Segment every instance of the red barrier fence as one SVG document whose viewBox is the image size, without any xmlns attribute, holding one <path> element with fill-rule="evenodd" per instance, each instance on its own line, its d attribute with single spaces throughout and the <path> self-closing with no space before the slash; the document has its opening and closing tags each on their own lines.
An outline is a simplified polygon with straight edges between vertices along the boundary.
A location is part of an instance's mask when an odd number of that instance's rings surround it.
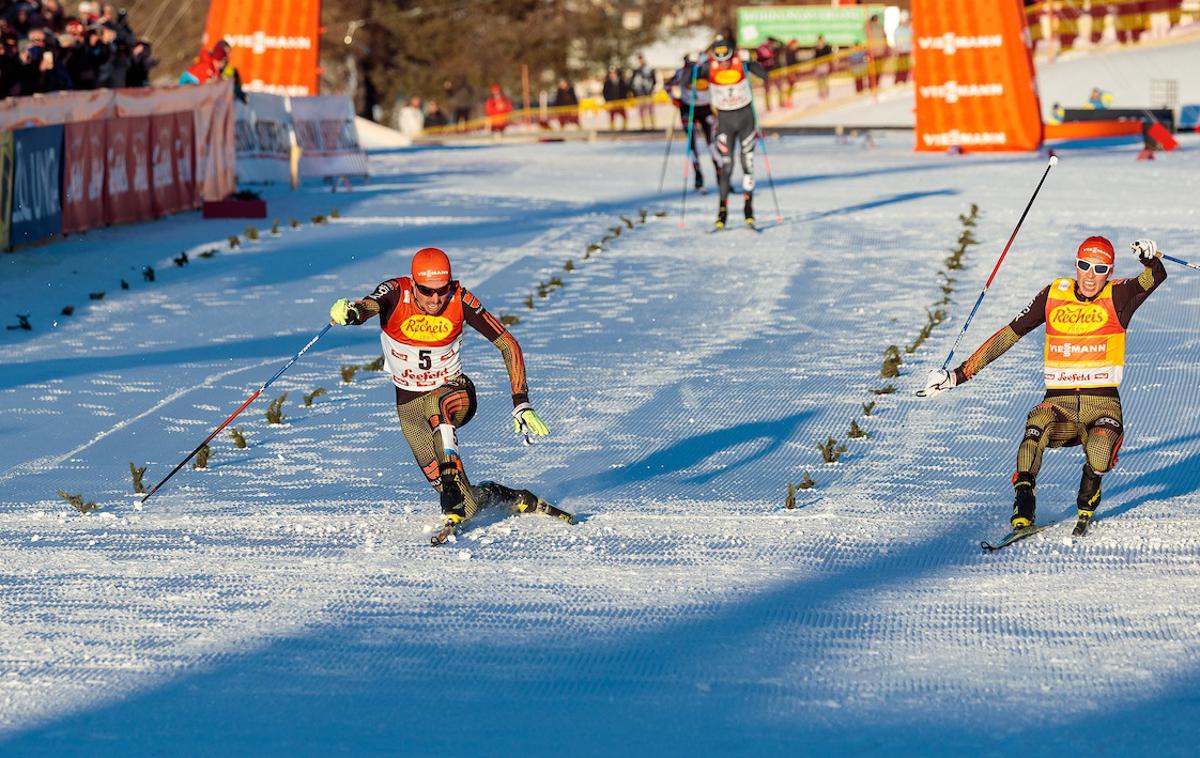
<svg viewBox="0 0 1200 758">
<path fill-rule="evenodd" d="M 111 224 L 146 220 L 197 207 L 202 200 L 222 200 L 236 190 L 234 123 L 232 84 L 226 80 L 195 86 L 51 93 L 0 101 L 0 129 L 16 133 L 28 129 L 62 124 L 61 161 L 61 233 L 72 233 Z M 13 245 L 34 241 L 14 235 Z M 0 182 L 13 182 L 11 170 Z M 7 235 L 7 218 L 1 226 Z"/>
</svg>

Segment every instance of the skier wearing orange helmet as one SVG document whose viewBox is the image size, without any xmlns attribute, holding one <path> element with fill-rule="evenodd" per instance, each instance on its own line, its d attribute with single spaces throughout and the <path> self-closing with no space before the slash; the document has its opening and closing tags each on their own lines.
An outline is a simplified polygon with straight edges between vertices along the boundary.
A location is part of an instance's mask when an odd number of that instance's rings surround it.
<svg viewBox="0 0 1200 758">
<path fill-rule="evenodd" d="M 440 493 L 441 509 L 448 529 L 472 517 L 490 493 L 469 485 L 459 454 L 456 431 L 470 421 L 476 410 L 476 393 L 471 379 L 462 372 L 461 354 L 464 323 L 472 327 L 495 345 L 503 356 L 511 384 L 514 430 L 526 435 L 546 435 L 550 431 L 529 403 L 523 354 L 516 340 L 478 299 L 453 278 L 449 257 L 438 248 L 425 248 L 414 254 L 410 276 L 393 278 L 381 283 L 371 294 L 353 302 L 341 297 L 329 309 L 332 322 L 341 325 L 360 325 L 378 314 L 385 365 L 395 387 L 397 410 L 402 430 L 427 480 Z M 508 495 L 519 497 L 518 510 L 537 509 L 540 502 L 528 491 L 514 491 L 494 485 Z"/>
<path fill-rule="evenodd" d="M 1035 483 L 1046 448 L 1083 445 L 1086 458 L 1078 491 L 1076 536 L 1083 535 L 1101 499 L 1101 477 L 1115 465 L 1124 434 L 1118 387 L 1124 374 L 1126 330 L 1134 313 L 1167 276 L 1154 240 L 1136 239 L 1130 246 L 1144 268 L 1136 278 L 1109 280 L 1115 265 L 1113 244 L 1102 236 L 1091 236 L 1079 245 L 1075 259 L 1075 278 L 1059 277 L 1040 291 L 1030 304 L 1008 325 L 996 332 L 952 373 L 939 368 L 930 371 L 923 396 L 929 397 L 967 382 L 1038 326 L 1045 325 L 1044 364 L 1045 397 L 1028 415 L 1025 431 L 1017 451 L 1017 465 L 1013 480 L 1015 496 L 1011 522 L 1015 534 L 1034 528 L 1036 500 Z"/>
</svg>

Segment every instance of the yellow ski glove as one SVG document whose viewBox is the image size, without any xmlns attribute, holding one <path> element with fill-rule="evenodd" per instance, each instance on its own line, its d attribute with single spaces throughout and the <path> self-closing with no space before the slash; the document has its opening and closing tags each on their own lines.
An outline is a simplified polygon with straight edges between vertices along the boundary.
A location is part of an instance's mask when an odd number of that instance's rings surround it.
<svg viewBox="0 0 1200 758">
<path fill-rule="evenodd" d="M 513 409 L 514 431 L 524 435 L 526 444 L 530 444 L 530 435 L 544 436 L 549 434 L 549 428 L 528 403 L 523 403 Z"/>
<path fill-rule="evenodd" d="M 330 316 L 332 323 L 339 325 L 346 325 L 350 323 L 351 315 L 357 316 L 357 312 L 351 307 L 348 299 L 344 298 L 339 298 L 330 308 Z"/>
</svg>

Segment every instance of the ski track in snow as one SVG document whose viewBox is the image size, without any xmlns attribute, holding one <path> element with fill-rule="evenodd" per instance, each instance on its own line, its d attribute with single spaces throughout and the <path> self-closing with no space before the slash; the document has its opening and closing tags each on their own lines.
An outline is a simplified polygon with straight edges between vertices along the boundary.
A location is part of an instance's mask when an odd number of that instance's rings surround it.
<svg viewBox="0 0 1200 758">
<path fill-rule="evenodd" d="M 1044 166 L 1038 156 L 914 156 L 904 138 L 885 135 L 874 152 L 817 137 L 770 143 L 784 223 L 776 224 L 769 190 L 755 197 L 762 234 L 735 228 L 708 236 L 715 196 L 689 196 L 686 229 L 678 229 L 678 195 L 650 195 L 660 143 L 574 144 L 401 152 L 373 158 L 373 182 L 351 194 L 268 192 L 281 219 L 339 210 L 342 218 L 227 248 L 221 241 L 242 229 L 192 218 L 108 230 L 0 260 L 0 294 L 35 323 L 34 333 L 5 331 L 0 409 L 0 749 L 16 752 L 401 752 L 414 754 L 700 752 L 1186 753 L 1195 742 L 1200 651 L 1200 424 L 1194 411 L 1200 398 L 1200 278 L 1178 265 L 1133 321 L 1124 398 L 1127 439 L 1091 533 L 1072 543 L 1067 523 L 995 555 L 981 556 L 977 542 L 1003 534 L 1011 497 L 1008 481 L 1025 414 L 1039 399 L 1040 330 L 964 387 L 925 403 L 912 396 L 927 368 L 941 363 Z M 508 386 L 499 353 L 469 331 L 465 368 L 478 385 L 480 412 L 459 436 L 470 476 L 529 487 L 581 515 L 579 525 L 485 510 L 474 527 L 440 549 L 426 545 L 437 507 L 399 432 L 386 376 L 362 370 L 346 385 L 337 369 L 377 357 L 377 326 L 332 330 L 236 421 L 250 447 L 218 436 L 208 471 L 186 468 L 142 508 L 130 491 L 127 462 L 146 465 L 154 483 L 323 325 L 329 302 L 406 272 L 411 251 L 430 243 L 447 248 L 462 279 L 495 314 L 517 314 L 533 400 L 554 434 L 525 449 L 510 434 Z M 1120 275 L 1136 271 L 1127 243 L 1142 234 L 1192 260 L 1200 140 L 1183 136 L 1186 151 L 1138 165 L 1129 149 L 1063 152 L 961 347 L 960 359 L 1070 265 L 1077 240 L 1096 232 L 1115 239 Z M 941 293 L 938 273 L 972 201 L 983 211 L 945 322 L 891 381 L 878 378 L 884 348 L 911 342 Z M 1077 448 L 1049 452 L 1038 486 L 1041 518 L 1070 517 L 1081 457 Z M 857 420 L 870 432 L 833 465 L 822 464 L 815 445 Z M 80 516 L 53 495 L 59 488 L 101 503 L 101 511 Z M 636 224 L 587 260 L 583 253 L 625 215 Z M 818 483 L 784 511 L 785 486 L 809 472 Z M 286 391 L 283 425 L 264 423 L 265 402 Z M 555 275 L 565 284 L 539 299 L 536 284 Z M 160 271 L 154 285 L 139 280 L 147 262 Z M 300 398 L 320 386 L 329 391 L 306 408 Z M 169 263 L 181 248 L 193 259 L 184 269 Z"/>
</svg>

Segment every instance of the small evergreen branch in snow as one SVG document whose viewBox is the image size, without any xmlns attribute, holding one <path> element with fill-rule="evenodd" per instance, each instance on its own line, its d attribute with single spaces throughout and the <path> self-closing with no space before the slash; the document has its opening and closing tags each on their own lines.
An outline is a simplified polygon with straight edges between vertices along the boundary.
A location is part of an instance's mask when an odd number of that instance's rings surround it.
<svg viewBox="0 0 1200 758">
<path fill-rule="evenodd" d="M 311 392 L 303 395 L 305 407 L 311 407 L 315 399 L 321 395 L 327 394 L 327 389 L 320 387 Z"/>
<path fill-rule="evenodd" d="M 837 462 L 841 455 L 847 451 L 846 446 L 837 442 L 832 436 L 829 436 L 826 442 L 818 444 L 817 448 L 821 451 L 823 461 L 827 464 Z"/>
<path fill-rule="evenodd" d="M 32 327 L 29 321 L 30 314 L 15 314 L 19 324 L 6 326 L 6 330 L 20 330 L 31 331 Z"/>
<path fill-rule="evenodd" d="M 99 508 L 95 502 L 86 502 L 80 493 L 72 495 L 60 490 L 57 491 L 58 496 L 82 513 L 88 513 Z"/>
<path fill-rule="evenodd" d="M 145 494 L 147 490 L 145 488 L 143 480 L 147 467 L 136 467 L 134 463 L 130 461 L 129 465 L 132 479 L 133 491 L 136 494 Z"/>
<path fill-rule="evenodd" d="M 900 375 L 899 367 L 903 362 L 899 352 L 899 348 L 895 345 L 889 345 L 885 350 L 883 362 L 880 373 L 882 378 L 893 378 Z"/>
<path fill-rule="evenodd" d="M 198 470 L 207 469 L 211 450 L 210 446 L 206 444 L 198 450 L 193 464 L 193 468 Z"/>
<path fill-rule="evenodd" d="M 281 424 L 285 417 L 282 411 L 282 406 L 288 394 L 286 392 L 277 398 L 271 401 L 265 414 L 268 422 L 272 424 Z"/>
</svg>

